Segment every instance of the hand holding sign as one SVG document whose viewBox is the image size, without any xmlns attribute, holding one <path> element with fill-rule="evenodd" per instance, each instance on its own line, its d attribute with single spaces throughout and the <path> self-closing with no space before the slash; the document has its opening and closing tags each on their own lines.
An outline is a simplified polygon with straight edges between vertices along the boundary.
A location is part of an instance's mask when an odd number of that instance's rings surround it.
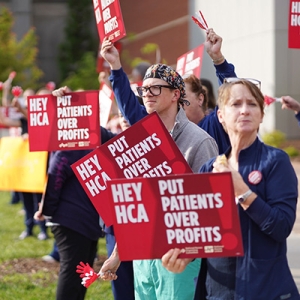
<svg viewBox="0 0 300 300">
<path fill-rule="evenodd" d="M 202 13 L 201 12 L 201 11 L 195 13 L 198 15 L 196 17 L 192 16 L 192 19 L 198 26 L 206 31 L 207 31 L 209 27 L 208 26 L 204 18 Z"/>
<path fill-rule="evenodd" d="M 180 258 L 180 254 L 183 253 L 184 249 L 175 248 L 170 250 L 165 254 L 163 255 L 162 260 L 162 264 L 167 270 L 172 272 L 175 273 L 180 273 L 184 271 L 186 267 L 192 260 L 191 258 Z"/>
</svg>

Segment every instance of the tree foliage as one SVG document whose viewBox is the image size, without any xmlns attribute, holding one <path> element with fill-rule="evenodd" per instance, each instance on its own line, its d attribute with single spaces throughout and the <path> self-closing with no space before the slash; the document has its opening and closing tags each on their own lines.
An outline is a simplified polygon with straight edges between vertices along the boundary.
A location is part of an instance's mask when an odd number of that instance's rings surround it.
<svg viewBox="0 0 300 300">
<path fill-rule="evenodd" d="M 98 75 L 96 71 L 96 61 L 94 53 L 90 52 L 86 52 L 82 58 L 78 63 L 78 67 L 76 72 L 70 73 L 68 77 L 62 82 L 62 86 L 66 86 L 65 85 L 69 87 L 74 91 L 79 89 L 90 90 L 98 89 L 99 87 Z"/>
<path fill-rule="evenodd" d="M 20 41 L 17 41 L 16 36 L 12 31 L 13 21 L 13 14 L 5 7 L 1 7 L 0 10 L 0 81 L 5 81 L 11 71 L 16 71 L 17 75 L 14 80 L 14 85 L 19 85 L 24 89 L 30 87 L 35 89 L 38 85 L 38 80 L 42 77 L 43 73 L 37 66 L 36 60 L 38 52 L 37 45 L 37 37 L 33 28 L 28 31 Z"/>
<path fill-rule="evenodd" d="M 65 41 L 60 45 L 59 58 L 59 63 L 61 79 L 64 80 L 78 71 L 79 66 L 82 62 L 82 59 L 86 52 L 93 52 L 96 59 L 98 48 L 98 41 L 96 40 L 92 25 L 95 24 L 95 19 L 91 0 L 68 0 L 68 4 L 69 12 L 65 29 Z M 92 67 L 96 68 L 96 64 Z"/>
</svg>

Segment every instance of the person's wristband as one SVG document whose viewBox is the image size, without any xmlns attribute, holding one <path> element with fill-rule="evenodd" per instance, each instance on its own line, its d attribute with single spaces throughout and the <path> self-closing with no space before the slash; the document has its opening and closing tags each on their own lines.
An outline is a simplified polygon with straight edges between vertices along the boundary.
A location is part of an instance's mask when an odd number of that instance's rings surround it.
<svg viewBox="0 0 300 300">
<path fill-rule="evenodd" d="M 212 60 L 214 64 L 217 64 L 225 60 L 224 56 L 223 55 L 219 58 L 215 59 Z"/>
</svg>

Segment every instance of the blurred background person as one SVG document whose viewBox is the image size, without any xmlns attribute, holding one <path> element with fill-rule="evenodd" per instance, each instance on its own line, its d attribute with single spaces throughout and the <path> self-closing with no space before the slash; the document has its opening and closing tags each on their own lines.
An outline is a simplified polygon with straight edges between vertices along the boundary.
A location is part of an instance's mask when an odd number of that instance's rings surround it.
<svg viewBox="0 0 300 300">
<path fill-rule="evenodd" d="M 214 110 L 217 104 L 216 101 L 215 93 L 214 92 L 213 86 L 210 80 L 202 78 L 201 77 L 201 82 L 202 86 L 204 89 L 206 93 L 207 99 L 207 111 L 206 113 L 208 114 Z"/>
<path fill-rule="evenodd" d="M 201 83 L 199 78 L 192 74 L 193 75 L 184 76 L 183 79 L 185 83 L 185 89 L 186 95 L 185 99 L 190 104 L 186 106 L 187 102 L 184 102 L 184 109 L 189 120 L 198 125 L 199 126 L 200 121 L 206 116 L 207 106 L 207 98 L 206 93 Z"/>
</svg>

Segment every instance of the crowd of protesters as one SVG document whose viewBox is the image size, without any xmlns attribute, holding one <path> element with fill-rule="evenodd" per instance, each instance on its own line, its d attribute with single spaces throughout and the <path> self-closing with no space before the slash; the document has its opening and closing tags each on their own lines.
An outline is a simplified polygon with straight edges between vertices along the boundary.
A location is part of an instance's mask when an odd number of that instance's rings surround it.
<svg viewBox="0 0 300 300">
<path fill-rule="evenodd" d="M 261 142 L 257 134 L 264 115 L 264 97 L 260 89 L 260 81 L 238 78 L 233 65 L 227 62 L 221 50 L 222 38 L 215 33 L 213 29 L 209 29 L 206 36 L 205 47 L 214 64 L 220 85 L 217 102 L 195 75 L 181 76 L 170 66 L 163 64 L 141 64 L 133 73 L 141 85 L 137 87 L 137 94 L 132 90 L 129 78 L 122 68 L 119 52 L 108 39 L 103 39 L 101 54 L 110 67 L 109 83 L 113 89 L 121 120 L 129 126 L 156 111 L 194 173 L 213 172 L 231 172 L 241 228 L 244 253 L 242 257 L 195 259 L 180 258 L 181 249 L 170 249 L 161 259 L 121 262 L 118 253 L 118 244 L 112 227 L 106 227 L 71 169 L 71 165 L 92 150 L 54 151 L 50 156 L 45 193 L 29 203 L 22 192 L 25 214 L 26 229 L 20 236 L 20 240 L 31 236 L 34 223 L 33 214 L 41 227 L 40 240 L 48 238 L 45 222 L 47 220 L 55 239 L 60 265 L 56 300 L 80 300 L 85 298 L 86 288 L 82 286 L 81 279 L 75 271 L 77 265 L 81 261 L 93 264 L 97 251 L 97 242 L 104 230 L 107 235 L 108 258 L 100 270 L 102 280 L 111 280 L 114 299 L 131 300 L 155 299 L 159 300 L 222 299 L 300 299 L 299 293 L 289 268 L 286 254 L 287 250 L 286 242 L 295 222 L 298 193 L 297 177 L 286 153 Z M 26 109 L 15 98 L 12 103 L 24 114 L 20 119 L 12 120 L 0 114 L 0 123 L 6 126 L 21 127 L 24 134 L 27 123 Z M 282 108 L 293 110 L 300 125 L 300 104 L 288 95 L 281 98 Z M 111 124 L 110 130 L 101 126 L 101 138 L 104 143 L 122 131 Z M 66 86 L 51 92 L 55 96 L 62 96 L 69 90 Z M 249 175 L 255 172 L 257 180 L 253 181 Z M 220 154 L 224 154 L 226 159 L 220 160 Z M 39 209 L 36 205 L 43 199 Z"/>
</svg>

